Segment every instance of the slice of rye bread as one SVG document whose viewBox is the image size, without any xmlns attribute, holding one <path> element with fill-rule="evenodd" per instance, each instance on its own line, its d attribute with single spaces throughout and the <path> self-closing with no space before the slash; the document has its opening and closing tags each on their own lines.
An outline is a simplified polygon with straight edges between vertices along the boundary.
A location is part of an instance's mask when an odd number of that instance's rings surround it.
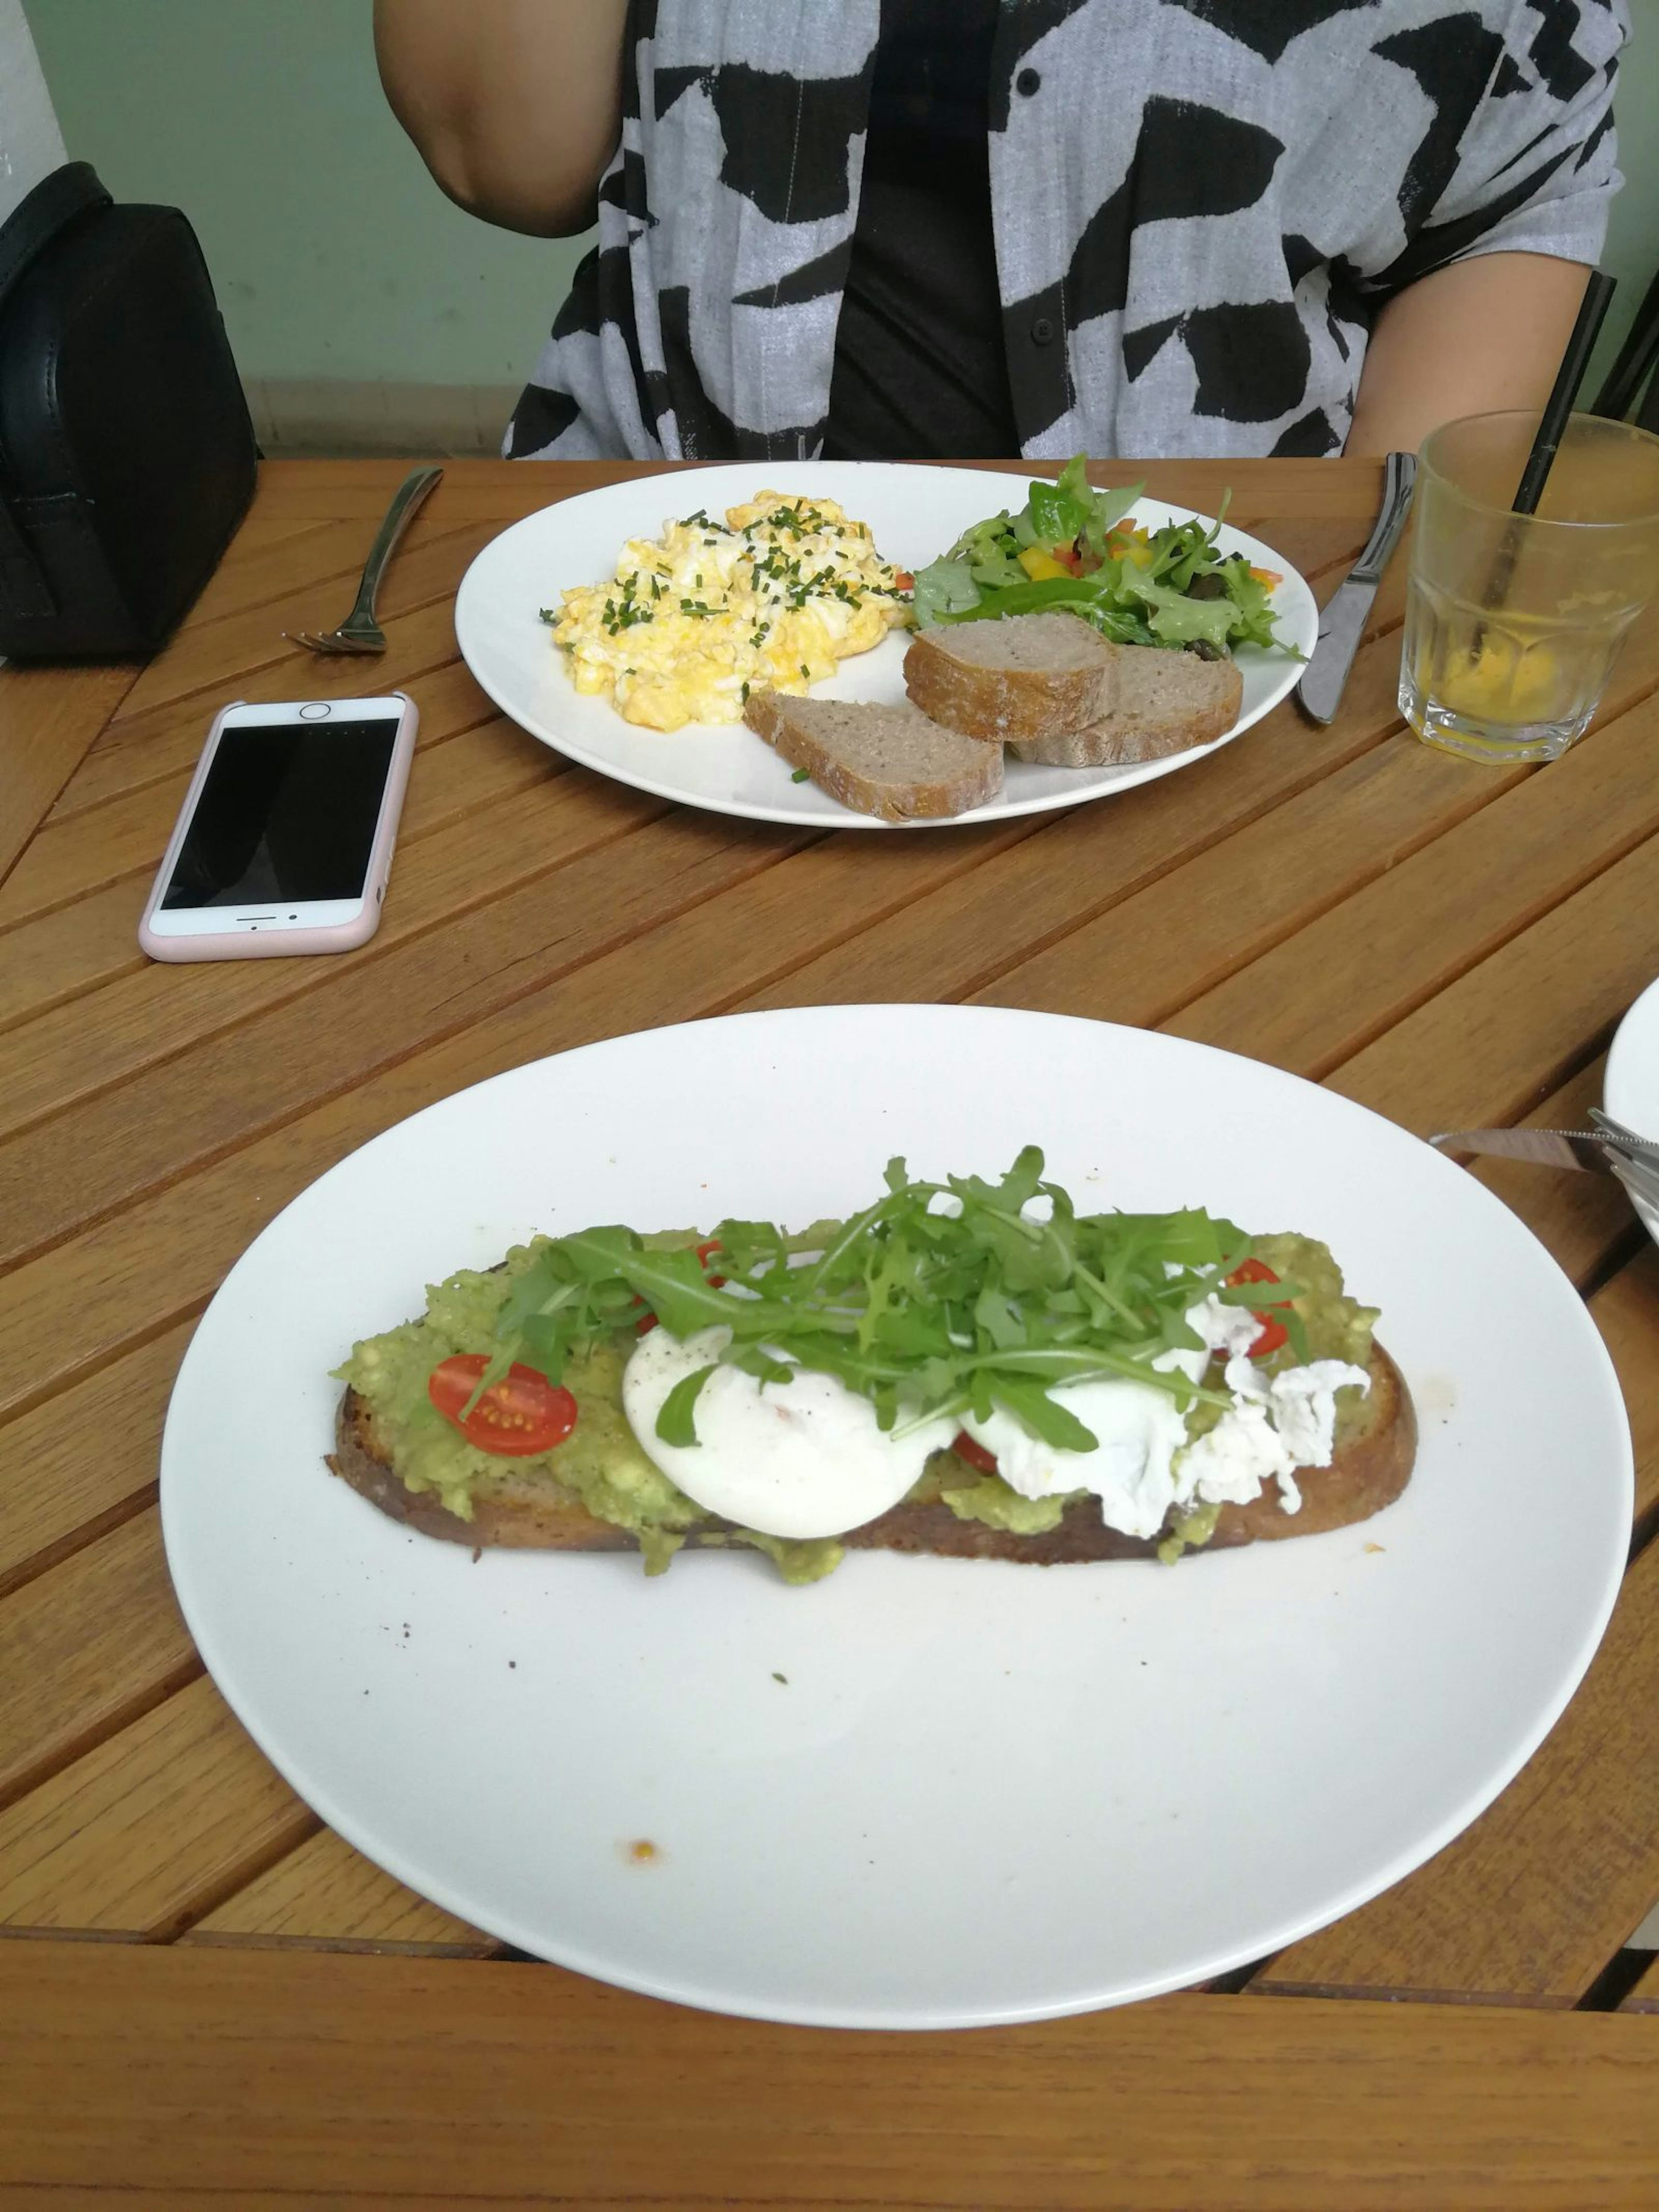
<svg viewBox="0 0 1659 2212">
<path fill-rule="evenodd" d="M 941 625 L 916 634 L 907 651 L 903 671 L 908 696 L 930 719 L 984 742 L 1020 744 L 1049 740 L 1100 720 L 1115 707 L 1115 656 L 1110 646 L 1084 620 L 1066 611 L 1049 611 Z"/>
<path fill-rule="evenodd" d="M 1071 768 L 1144 763 L 1211 742 L 1230 729 L 1238 716 L 1243 689 L 1241 674 L 1232 659 L 1208 660 L 1184 650 L 1119 645 L 1109 647 L 1115 661 L 1115 704 L 1112 711 L 1085 726 L 1050 738 L 1015 744 L 1016 756 L 1024 761 Z"/>
<path fill-rule="evenodd" d="M 821 790 L 850 809 L 890 821 L 953 817 L 998 796 L 1003 783 L 1003 750 L 941 727 L 909 704 L 886 706 L 795 697 L 770 691 L 752 693 L 744 709 L 744 721 L 793 766 L 805 769 Z"/>
<path fill-rule="evenodd" d="M 504 1547 L 580 1551 L 637 1551 L 637 1537 L 590 1514 L 577 1493 L 545 1472 L 530 1472 L 508 1464 L 475 1490 L 473 1518 L 465 1520 L 444 1507 L 434 1493 L 412 1492 L 398 1479 L 369 1405 L 349 1387 L 340 1404 L 331 1469 L 385 1513 L 421 1533 L 478 1548 Z M 1367 1519 L 1396 1499 L 1407 1485 L 1414 1462 L 1417 1433 L 1414 1409 L 1400 1370 L 1382 1346 L 1373 1346 L 1364 1424 L 1342 1447 L 1330 1468 L 1298 1472 L 1303 1505 L 1294 1516 L 1282 1510 L 1277 1481 L 1270 1478 L 1258 1499 L 1223 1507 L 1206 1550 L 1324 1533 Z M 957 1516 L 944 1502 L 903 1503 L 840 1539 L 847 1547 L 1053 1565 L 1152 1557 L 1158 1540 L 1127 1537 L 1103 1523 L 1097 1499 L 1086 1495 L 1071 1504 L 1053 1530 L 1023 1535 Z M 688 1533 L 689 1548 L 727 1543 L 734 1523 L 712 1516 Z"/>
</svg>

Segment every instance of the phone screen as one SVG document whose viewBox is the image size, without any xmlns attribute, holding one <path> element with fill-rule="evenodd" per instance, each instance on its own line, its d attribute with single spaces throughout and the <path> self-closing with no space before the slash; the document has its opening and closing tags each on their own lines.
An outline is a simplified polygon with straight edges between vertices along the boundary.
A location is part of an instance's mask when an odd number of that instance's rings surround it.
<svg viewBox="0 0 1659 2212">
<path fill-rule="evenodd" d="M 396 715 L 351 720 L 228 726 L 223 730 L 161 907 L 171 909 L 349 899 L 362 897 L 399 722 Z"/>
</svg>

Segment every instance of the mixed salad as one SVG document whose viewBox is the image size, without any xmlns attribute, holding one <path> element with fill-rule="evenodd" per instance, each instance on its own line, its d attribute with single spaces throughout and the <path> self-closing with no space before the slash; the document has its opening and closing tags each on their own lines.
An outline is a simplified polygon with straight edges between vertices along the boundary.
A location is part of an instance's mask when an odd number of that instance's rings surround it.
<svg viewBox="0 0 1659 2212">
<path fill-rule="evenodd" d="M 969 528 L 946 554 L 915 574 L 915 610 L 918 627 L 1053 610 L 1074 612 L 1115 642 L 1193 650 L 1204 657 L 1220 658 L 1242 643 L 1296 651 L 1274 635 L 1270 594 L 1280 576 L 1217 549 L 1220 520 L 1207 528 L 1195 520 L 1150 531 L 1129 520 L 1142 485 L 1099 492 L 1088 484 L 1082 455 L 1073 458 L 1055 482 L 1033 481 L 1026 504 L 1014 515 L 1006 510 Z"/>
</svg>

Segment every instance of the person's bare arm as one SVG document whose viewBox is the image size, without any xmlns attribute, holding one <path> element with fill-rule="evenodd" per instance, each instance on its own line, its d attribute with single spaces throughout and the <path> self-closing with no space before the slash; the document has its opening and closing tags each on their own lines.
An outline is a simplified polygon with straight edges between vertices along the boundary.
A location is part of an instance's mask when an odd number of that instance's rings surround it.
<svg viewBox="0 0 1659 2212">
<path fill-rule="evenodd" d="M 1589 272 L 1582 264 L 1529 252 L 1500 252 L 1453 264 L 1412 283 L 1382 308 L 1370 337 L 1346 452 L 1351 455 L 1379 455 L 1390 451 L 1414 451 L 1433 428 L 1462 416 L 1509 408 L 1541 408 L 1549 393 L 1582 300 Z"/>
<path fill-rule="evenodd" d="M 504 227 L 539 235 L 569 235 L 592 222 L 597 185 L 619 141 L 625 0 L 374 0 L 374 27 L 377 64 L 390 104 L 444 192 L 470 211 Z"/>
</svg>

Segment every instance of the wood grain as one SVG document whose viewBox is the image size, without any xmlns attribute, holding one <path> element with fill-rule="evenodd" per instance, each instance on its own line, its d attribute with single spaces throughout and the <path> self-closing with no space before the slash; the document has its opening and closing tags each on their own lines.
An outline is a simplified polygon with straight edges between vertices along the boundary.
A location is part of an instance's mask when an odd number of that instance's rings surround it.
<svg viewBox="0 0 1659 2212">
<path fill-rule="evenodd" d="M 408 1889 L 326 1828 L 322 1830 L 199 1920 L 181 1940 L 187 1943 L 299 1942 L 330 1948 L 401 1948 L 486 1957 L 501 1948 L 495 1940 Z"/>
<path fill-rule="evenodd" d="M 824 2033 L 710 2018 L 511 1964 L 45 1943 L 0 1945 L 0 2185 L 177 2193 L 264 2191 L 342 2207 L 362 2200 L 566 2205 L 1063 2208 L 1141 2212 L 1553 2212 L 1650 2205 L 1659 2152 L 1659 2109 L 1649 2093 L 1659 2039 L 1654 2021 L 1200 1996 L 965 2038 Z M 1204 2124 L 1193 2125 L 1194 2083 L 1203 2083 Z"/>
<path fill-rule="evenodd" d="M 154 1495 L 162 1417 L 191 1331 L 173 1328 L 97 1373 L 76 1391 L 44 1405 L 0 1431 L 0 1451 L 7 1473 L 0 1494 L 0 1595 L 54 1563 L 69 1550 L 86 1544 Z M 98 1449 L 88 1450 L 88 1438 L 99 1439 Z"/>
<path fill-rule="evenodd" d="M 694 2015 L 532 1965 L 490 1963 L 493 1939 L 419 1899 L 315 1821 L 254 1749 L 203 1674 L 168 1589 L 153 1499 L 164 1401 L 196 1316 L 249 1239 L 319 1172 L 406 1113 L 524 1060 L 630 1030 L 744 1007 L 879 1000 L 984 1000 L 1158 1024 L 1316 1076 L 1413 1127 L 1578 1121 L 1599 1097 L 1611 1030 L 1659 962 L 1650 918 L 1659 902 L 1659 625 L 1632 638 L 1590 738 L 1544 772 L 1472 769 L 1402 735 L 1396 700 L 1403 562 L 1384 580 L 1335 726 L 1316 732 L 1288 706 L 1188 773 L 1066 813 L 919 836 L 795 833 L 679 811 L 571 767 L 501 720 L 455 655 L 451 599 L 466 559 L 506 521 L 638 468 L 451 463 L 388 579 L 389 647 L 372 684 L 411 690 L 423 723 L 383 930 L 351 958 L 154 968 L 136 950 L 137 913 L 219 698 L 346 696 L 364 672 L 295 653 L 280 631 L 337 613 L 404 461 L 267 467 L 250 518 L 179 636 L 144 671 L 0 672 L 0 2203 L 180 2208 L 400 2203 L 1218 2207 L 1561 2207 L 1659 2203 L 1659 1967 L 1610 2016 L 1576 2010 L 1659 1889 L 1659 1260 L 1611 1182 L 1487 1161 L 1472 1163 L 1588 1293 L 1630 1407 L 1637 1465 L 1637 1557 L 1590 1675 L 1547 1741 L 1481 1820 L 1404 1884 L 1264 1966 L 1249 1990 L 971 2037 L 833 2037 Z M 1328 595 L 1370 523 L 1380 473 L 1369 463 L 1152 464 L 1148 489 L 1212 511 L 1219 497 Z"/>
<path fill-rule="evenodd" d="M 546 757 L 526 760 L 517 746 L 482 747 L 495 772 L 475 778 L 467 753 L 422 787 L 426 803 L 411 835 L 400 841 L 397 870 L 380 928 L 360 968 L 371 979 L 395 949 L 580 857 L 597 853 L 668 812 L 667 805 L 580 772 L 561 775 Z M 0 1037 L 0 1135 L 8 1135 L 222 1033 L 239 1022 L 325 989 L 336 980 L 334 956 L 284 959 L 276 978 L 252 962 L 204 963 L 183 1002 L 165 966 L 148 963 Z M 435 784 L 457 793 L 457 812 L 443 822 Z M 467 741 L 457 738 L 437 757 L 441 760 Z"/>
<path fill-rule="evenodd" d="M 1650 1540 L 1659 1504 L 1659 1385 L 1656 1385 L 1656 1364 L 1659 1360 L 1659 1251 L 1644 1237 L 1633 1260 L 1597 1292 L 1591 1308 L 1619 1377 L 1631 1424 L 1635 1469 L 1636 1522 L 1640 1540 Z M 1650 1902 L 1659 1901 L 1657 1887 Z"/>
<path fill-rule="evenodd" d="M 317 1826 L 316 1819 L 283 1783 L 237 1723 L 210 1683 L 198 1679 L 54 1775 L 0 1815 L 0 1923 L 10 1929 L 94 1930 L 154 1937 L 167 1936 Z"/>
<path fill-rule="evenodd" d="M 1280 1954 L 1250 1984 L 1257 1993 L 1307 1992 L 1568 2007 L 1582 1996 L 1659 1893 L 1659 1547 L 1650 1546 L 1631 1570 L 1609 1628 L 1583 1684 L 1541 1747 L 1492 1807 L 1433 1860 L 1358 1911 Z"/>
<path fill-rule="evenodd" d="M 0 1809 L 200 1672 L 200 1664 L 175 1605 L 163 1557 L 157 1513 L 153 1508 L 129 1520 L 0 1601 L 0 1678 L 10 1692 L 0 1704 Z"/>
<path fill-rule="evenodd" d="M 1316 1077 L 1340 1064 L 1533 922 L 1544 917 L 1659 829 L 1659 798 L 1649 758 L 1659 738 L 1659 702 L 1640 705 L 1556 764 L 1548 778 L 1492 770 L 1491 786 L 1468 764 L 1404 738 L 1395 750 L 1412 785 L 1419 760 L 1437 763 L 1421 780 L 1431 789 L 1445 773 L 1463 787 L 1465 818 L 1346 897 L 1318 929 L 1273 949 L 1184 1008 L 1169 1025 L 1176 1035 L 1234 1045 L 1247 1033 L 1255 1054 Z"/>
<path fill-rule="evenodd" d="M 1659 841 L 1650 840 L 1443 988 L 1386 1034 L 1346 1061 L 1328 1079 L 1334 1087 L 1422 1132 L 1490 1125 L 1516 1118 L 1560 1083 L 1601 1043 L 1653 975 L 1655 945 L 1650 916 L 1659 890 Z"/>
<path fill-rule="evenodd" d="M 70 671 L 31 666 L 0 666 L 0 883 L 7 877 L 63 788 L 97 740 L 110 715 L 137 677 L 131 665 L 98 665 Z"/>
</svg>

